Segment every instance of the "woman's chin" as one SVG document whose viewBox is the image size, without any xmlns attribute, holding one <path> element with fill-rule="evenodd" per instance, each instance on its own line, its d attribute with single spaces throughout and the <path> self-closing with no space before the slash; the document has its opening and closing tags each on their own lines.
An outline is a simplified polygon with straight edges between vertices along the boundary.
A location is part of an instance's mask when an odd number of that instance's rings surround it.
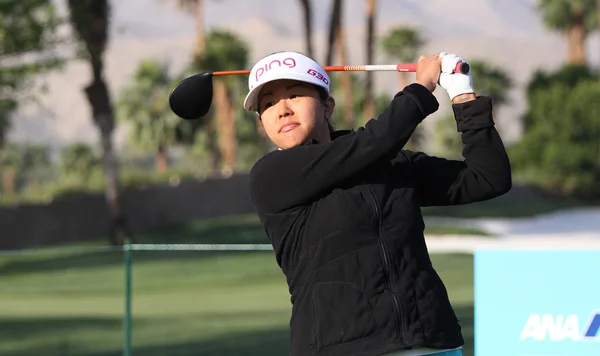
<svg viewBox="0 0 600 356">
<path fill-rule="evenodd" d="M 279 147 L 283 148 L 284 149 L 299 146 L 304 143 L 307 139 L 304 135 L 294 134 L 293 135 L 291 131 L 287 133 L 283 134 L 280 141 L 281 143 Z M 296 130 L 291 130 L 294 131 Z"/>
</svg>

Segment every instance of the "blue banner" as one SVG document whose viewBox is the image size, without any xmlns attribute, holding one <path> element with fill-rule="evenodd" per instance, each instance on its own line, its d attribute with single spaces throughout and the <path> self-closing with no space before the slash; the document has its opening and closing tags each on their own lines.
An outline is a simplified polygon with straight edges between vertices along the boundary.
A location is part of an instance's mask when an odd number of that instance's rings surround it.
<svg viewBox="0 0 600 356">
<path fill-rule="evenodd" d="M 532 251 L 510 250 L 484 250 L 476 252 L 474 257 L 475 293 L 475 356 L 600 356 L 600 250 L 536 250 Z"/>
</svg>

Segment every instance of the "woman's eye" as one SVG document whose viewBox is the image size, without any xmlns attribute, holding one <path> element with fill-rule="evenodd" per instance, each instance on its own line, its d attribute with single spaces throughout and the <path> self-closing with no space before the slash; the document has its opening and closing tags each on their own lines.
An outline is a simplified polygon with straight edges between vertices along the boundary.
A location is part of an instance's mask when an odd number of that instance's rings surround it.
<svg viewBox="0 0 600 356">
<path fill-rule="evenodd" d="M 268 102 L 264 104 L 264 109 L 266 109 L 272 106 L 273 106 L 273 102 Z"/>
</svg>

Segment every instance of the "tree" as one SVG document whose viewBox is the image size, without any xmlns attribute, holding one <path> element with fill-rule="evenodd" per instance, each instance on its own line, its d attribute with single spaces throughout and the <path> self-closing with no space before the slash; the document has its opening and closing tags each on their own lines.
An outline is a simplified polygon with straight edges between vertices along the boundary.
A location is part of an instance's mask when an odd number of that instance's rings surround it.
<svg viewBox="0 0 600 356">
<path fill-rule="evenodd" d="M 409 26 L 399 26 L 391 29 L 381 42 L 382 49 L 389 60 L 399 63 L 407 63 L 416 62 L 416 58 L 421 47 L 425 42 L 417 29 Z M 417 150 L 422 145 L 425 138 L 424 126 L 419 125 L 412 134 L 406 146 L 409 149 Z M 409 84 L 408 73 L 403 72 L 399 75 L 401 80 L 400 87 L 401 90 Z"/>
<path fill-rule="evenodd" d="M 345 113 L 345 110 L 340 111 L 339 109 L 335 110 L 331 119 L 333 126 L 339 129 L 351 129 L 363 124 L 371 118 L 367 118 L 357 119 L 364 115 L 364 109 L 367 103 L 367 96 L 364 90 L 364 85 L 365 79 L 351 72 L 352 94 L 350 101 L 353 112 L 354 122 L 349 122 Z M 381 93 L 375 97 L 375 115 L 382 112 L 390 103 L 392 98 L 388 95 Z M 341 78 L 335 72 L 331 77 L 331 90 L 333 96 L 341 88 L 342 84 Z M 345 102 L 346 98 L 342 96 L 342 100 L 336 100 L 337 103 L 345 107 L 347 103 Z"/>
<path fill-rule="evenodd" d="M 194 55 L 196 58 L 200 58 L 203 56 L 206 45 L 205 33 L 204 24 L 204 0 L 177 0 L 179 8 L 183 10 L 194 14 L 194 22 L 196 34 L 195 38 L 196 42 L 194 49 Z"/>
<path fill-rule="evenodd" d="M 111 224 L 110 231 L 111 243 L 115 244 L 124 243 L 120 239 L 121 233 L 127 231 L 125 218 L 121 210 L 119 198 L 120 189 L 119 182 L 119 168 L 113 146 L 112 135 L 115 125 L 113 105 L 104 76 L 104 55 L 108 41 L 110 16 L 110 5 L 108 0 L 68 0 L 69 14 L 72 26 L 85 49 L 83 53 L 91 67 L 92 81 L 84 90 L 91 108 L 93 121 L 99 130 L 100 134 L 102 150 L 102 160 L 105 183 L 105 195 Z"/>
<path fill-rule="evenodd" d="M 372 63 L 374 59 L 374 49 L 375 27 L 377 0 L 366 0 L 366 48 L 365 59 L 367 64 Z M 374 117 L 376 112 L 373 90 L 374 83 L 373 82 L 373 72 L 365 72 L 365 85 L 364 89 L 366 94 L 363 117 L 367 120 Z"/>
<path fill-rule="evenodd" d="M 493 116 L 496 121 L 497 118 L 497 109 L 508 102 L 508 98 L 507 94 L 513 86 L 512 80 L 508 74 L 500 68 L 482 60 L 469 60 L 473 82 L 474 89 L 478 95 L 489 96 L 493 99 Z M 436 123 L 435 130 L 434 149 L 439 155 L 451 158 L 457 158 L 461 157 L 463 146 L 460 134 L 458 133 L 454 114 L 451 113 L 439 119 Z"/>
<path fill-rule="evenodd" d="M 327 56 L 325 61 L 326 65 L 333 65 L 334 54 L 336 51 L 340 59 L 340 66 L 348 65 L 347 50 L 346 50 L 342 18 L 343 10 L 343 0 L 333 0 L 330 18 Z M 352 96 L 352 91 L 351 72 L 342 72 L 341 74 L 342 88 L 344 100 L 344 113 L 346 120 L 346 124 L 351 125 L 354 121 L 354 113 L 351 100 Z"/>
<path fill-rule="evenodd" d="M 510 155 L 515 175 L 522 181 L 536 185 L 549 192 L 565 196 L 577 196 L 585 198 L 600 197 L 600 119 L 600 107 L 597 102 L 600 95 L 600 84 L 597 74 L 588 69 L 586 74 L 582 68 L 565 67 L 554 73 L 537 72 L 527 89 L 528 109 L 523 119 L 525 129 L 522 139 L 510 149 Z"/>
<path fill-rule="evenodd" d="M 325 60 L 325 66 L 333 65 L 333 61 L 336 49 L 336 37 L 337 33 L 341 30 L 341 25 L 343 9 L 342 7 L 343 3 L 343 0 L 332 0 L 332 6 L 331 6 L 329 22 L 328 27 L 327 50 Z"/>
<path fill-rule="evenodd" d="M 4 145 L 6 136 L 10 127 L 10 117 L 17 109 L 19 104 L 31 100 L 35 100 L 32 89 L 32 79 L 38 75 L 56 68 L 64 63 L 64 59 L 55 52 L 56 45 L 65 41 L 58 34 L 60 20 L 56 14 L 54 4 L 49 0 L 2 0 L 0 4 L 0 150 Z"/>
<path fill-rule="evenodd" d="M 194 51 L 192 58 L 192 66 L 190 70 L 196 72 L 206 70 L 203 63 L 204 54 L 207 42 L 204 26 L 204 0 L 177 0 L 180 9 L 186 12 L 193 12 L 196 33 Z M 206 133 L 205 137 L 210 156 L 210 170 L 216 173 L 219 169 L 222 153 L 219 152 L 219 147 L 217 137 L 217 127 L 219 118 L 223 117 L 227 114 L 222 114 L 218 108 L 215 116 L 215 111 L 211 109 L 211 111 L 206 117 L 204 121 L 203 129 Z M 221 90 L 217 90 L 214 94 L 215 101 L 222 102 L 228 100 L 221 95 L 223 95 Z"/>
<path fill-rule="evenodd" d="M 21 164 L 22 158 L 17 145 L 6 145 L 0 152 L 0 167 L 2 170 L 2 191 L 4 196 L 14 197 L 16 192 L 16 178 L 19 167 Z"/>
<path fill-rule="evenodd" d="M 542 16 L 544 24 L 550 29 L 558 31 L 562 33 L 566 36 L 568 45 L 568 64 L 586 64 L 585 42 L 588 36 L 598 25 L 598 13 L 596 7 L 596 0 L 538 0 L 537 7 Z"/>
<path fill-rule="evenodd" d="M 6 137 L 10 128 L 11 124 L 10 119 L 12 114 L 17 108 L 17 103 L 14 99 L 6 98 L 0 98 L 0 152 L 5 145 Z"/>
<path fill-rule="evenodd" d="M 425 44 L 425 40 L 421 35 L 418 29 L 408 26 L 399 26 L 391 29 L 386 36 L 384 36 L 381 42 L 382 49 L 388 60 L 398 63 L 409 63 L 416 62 L 417 57 L 421 47 Z M 408 73 L 404 72 L 400 73 L 400 90 L 407 86 L 409 84 Z"/>
<path fill-rule="evenodd" d="M 3 194 L 9 197 L 14 197 L 16 193 L 26 186 L 35 186 L 51 169 L 50 159 L 46 147 L 32 144 L 26 144 L 8 143 L 0 153 L 0 168 L 3 172 L 1 190 Z"/>
<path fill-rule="evenodd" d="M 27 144 L 23 145 L 23 152 L 22 165 L 20 171 L 22 179 L 28 188 L 35 188 L 43 181 L 52 176 L 53 169 L 48 150 L 45 146 L 33 144 Z"/>
<path fill-rule="evenodd" d="M 455 118 L 453 113 L 449 113 L 435 122 L 435 134 L 433 142 L 434 146 L 433 150 L 437 156 L 453 159 L 460 159 L 464 145 L 463 144 L 461 136 L 458 130 Z"/>
<path fill-rule="evenodd" d="M 65 147 L 61 150 L 60 161 L 60 167 L 61 181 L 66 182 L 67 185 L 83 188 L 85 188 L 90 181 L 95 172 L 100 168 L 100 161 L 90 145 L 82 142 L 75 142 Z"/>
<path fill-rule="evenodd" d="M 236 170 L 250 168 L 247 162 L 254 162 L 263 154 L 271 148 L 270 142 L 262 130 L 262 125 L 255 113 L 246 111 L 241 105 L 234 105 L 235 102 L 242 103 L 247 91 L 247 78 L 242 76 L 229 76 L 225 77 L 213 78 L 215 92 L 227 88 L 227 101 L 220 100 L 215 96 L 213 103 L 215 110 L 211 109 L 204 119 L 212 120 L 212 116 L 216 114 L 218 109 L 222 112 L 228 112 L 233 120 L 229 122 L 228 135 L 233 134 L 235 139 L 227 139 L 227 135 L 220 136 L 223 152 L 224 162 L 229 162 L 230 167 L 235 166 Z M 212 71 L 247 67 L 249 47 L 238 37 L 230 31 L 220 30 L 212 30 L 207 35 L 207 46 L 203 58 L 205 69 Z M 205 167 L 204 162 L 198 162 L 197 157 L 205 156 L 208 150 L 208 138 L 209 132 L 205 130 L 200 130 L 196 133 L 194 147 L 190 150 L 187 160 L 196 169 Z"/>
<path fill-rule="evenodd" d="M 218 137 L 223 161 L 222 172 L 226 175 L 231 174 L 235 168 L 237 148 L 237 141 L 235 119 L 236 115 L 233 100 L 236 96 L 235 92 L 245 86 L 244 77 L 232 77 L 228 78 L 213 78 L 214 92 L 214 113 L 218 123 Z M 208 43 L 203 58 L 203 67 L 209 71 L 225 70 L 235 68 L 243 68 L 247 66 L 249 49 L 242 40 L 230 31 L 222 30 L 212 30 L 207 37 Z"/>
<path fill-rule="evenodd" d="M 154 60 L 143 60 L 139 65 L 137 70 L 133 76 L 131 84 L 122 90 L 118 103 L 118 119 L 131 124 L 130 139 L 135 146 L 144 149 L 152 149 L 156 152 L 155 168 L 157 172 L 164 173 L 168 167 L 167 151 L 170 146 L 183 143 L 189 143 L 193 140 L 193 136 L 196 126 L 193 121 L 181 120 L 171 110 L 169 104 L 169 97 L 170 89 L 176 84 L 175 79 L 169 75 L 167 65 Z"/>
<path fill-rule="evenodd" d="M 493 100 L 495 107 L 506 104 L 508 101 L 507 93 L 511 90 L 514 84 L 511 78 L 506 71 L 483 60 L 479 60 L 470 60 L 469 62 L 473 79 L 473 85 L 477 95 L 490 96 Z"/>
<path fill-rule="evenodd" d="M 307 55 L 312 58 L 314 54 L 313 52 L 312 33 L 312 9 L 310 0 L 299 0 L 302 8 L 304 27 L 305 50 Z"/>
<path fill-rule="evenodd" d="M 474 89 L 478 95 L 491 97 L 493 101 L 493 117 L 497 122 L 498 116 L 497 114 L 499 107 L 508 104 L 508 93 L 512 88 L 514 84 L 511 78 L 506 71 L 483 60 L 474 60 L 469 62 L 473 79 L 473 83 Z"/>
</svg>

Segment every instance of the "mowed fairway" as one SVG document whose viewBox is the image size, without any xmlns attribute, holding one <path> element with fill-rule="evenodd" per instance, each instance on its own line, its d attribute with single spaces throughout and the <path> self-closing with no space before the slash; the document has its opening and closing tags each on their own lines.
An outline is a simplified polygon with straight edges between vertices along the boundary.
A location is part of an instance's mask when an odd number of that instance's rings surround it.
<svg viewBox="0 0 600 356">
<path fill-rule="evenodd" d="M 273 252 L 177 252 L 139 252 L 134 252 L 133 289 L 133 355 L 287 355 L 289 313 L 291 308 L 285 279 L 275 262 Z M 27 356 L 39 355 L 56 356 L 60 355 L 97 356 L 121 355 L 123 338 L 124 284 L 123 257 L 119 251 L 87 254 L 49 254 L 34 256 L 0 257 L 0 355 Z M 252 218 L 235 219 L 220 219 L 160 231 L 142 236 L 140 242 L 267 243 L 260 228 Z M 473 355 L 473 286 L 472 255 L 435 254 L 433 258 L 435 266 L 447 285 L 467 338 L 466 355 Z"/>
</svg>

